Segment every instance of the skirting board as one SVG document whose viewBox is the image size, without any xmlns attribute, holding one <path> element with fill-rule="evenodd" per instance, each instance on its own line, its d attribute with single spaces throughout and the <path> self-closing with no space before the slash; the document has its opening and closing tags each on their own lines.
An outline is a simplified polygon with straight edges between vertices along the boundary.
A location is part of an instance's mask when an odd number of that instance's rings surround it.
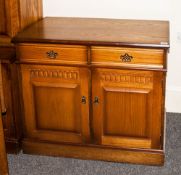
<svg viewBox="0 0 181 175">
<path fill-rule="evenodd" d="M 167 111 L 165 112 L 168 112 L 181 113 L 181 86 L 176 86 L 170 87 L 172 86 L 168 87 L 167 86 L 166 95 L 166 107 Z"/>
<path fill-rule="evenodd" d="M 24 140 L 23 143 L 23 153 L 28 154 L 35 154 L 51 156 L 59 156 L 73 158 L 87 159 L 96 160 L 101 160 L 105 161 L 118 162 L 131 163 L 138 164 L 155 165 L 159 165 L 159 166 L 164 164 L 164 152 L 160 150 L 158 151 L 135 150 L 123 149 L 104 148 L 93 146 L 81 146 L 57 144 L 47 143 L 35 141 L 28 140 Z"/>
</svg>

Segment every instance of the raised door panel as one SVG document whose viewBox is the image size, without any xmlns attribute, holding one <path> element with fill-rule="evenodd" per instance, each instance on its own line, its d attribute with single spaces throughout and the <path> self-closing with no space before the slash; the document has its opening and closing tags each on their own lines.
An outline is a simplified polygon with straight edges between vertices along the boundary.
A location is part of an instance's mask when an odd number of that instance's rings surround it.
<svg viewBox="0 0 181 175">
<path fill-rule="evenodd" d="M 160 148 L 161 146 L 160 140 L 161 128 L 161 124 L 162 116 L 161 118 L 162 94 L 162 73 L 158 72 L 158 73 L 150 71 L 117 70 L 105 69 L 95 69 L 93 72 L 93 119 L 94 133 L 96 140 L 98 144 L 120 147 L 139 148 Z"/>
<path fill-rule="evenodd" d="M 89 97 L 88 93 L 89 81 L 89 71 L 85 68 L 80 69 L 71 67 L 43 66 L 23 65 L 21 67 L 22 75 L 23 95 L 25 118 L 26 137 L 49 141 L 58 142 L 65 142 L 76 143 L 89 142 L 90 135 L 89 130 Z"/>
</svg>

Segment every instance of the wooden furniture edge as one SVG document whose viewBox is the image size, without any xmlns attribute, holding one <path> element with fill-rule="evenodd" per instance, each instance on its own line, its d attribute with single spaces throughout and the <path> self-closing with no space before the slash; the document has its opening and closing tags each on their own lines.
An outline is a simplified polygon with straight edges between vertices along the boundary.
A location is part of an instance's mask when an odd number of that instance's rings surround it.
<svg viewBox="0 0 181 175">
<path fill-rule="evenodd" d="M 87 63 L 89 64 L 83 63 L 81 63 L 77 62 L 73 64 L 67 63 L 59 64 L 61 63 L 41 63 L 37 61 L 33 60 L 32 62 L 31 60 L 25 61 L 17 61 L 16 59 L 15 63 L 18 64 L 28 64 L 32 65 L 30 64 L 39 65 L 43 65 L 60 66 L 65 66 L 78 67 L 76 66 L 80 67 L 95 68 L 103 68 L 114 69 L 131 70 L 141 70 L 158 71 L 167 72 L 167 69 L 163 68 L 157 68 L 145 67 L 131 66 L 133 67 L 123 66 L 119 66 L 105 65 L 107 66 L 103 65 L 93 64 Z"/>
<path fill-rule="evenodd" d="M 8 44 L 6 45 L 0 45 L 0 60 L 1 60 L 5 61 L 3 60 L 11 61 L 11 62 L 15 60 L 16 53 L 15 48 L 16 47 L 12 44 Z"/>
<path fill-rule="evenodd" d="M 131 47 L 136 48 L 134 47 L 141 48 L 148 48 L 163 49 L 167 50 L 171 47 L 169 45 L 165 45 L 151 44 L 147 44 L 141 43 L 143 44 L 138 43 L 134 44 L 122 42 L 105 42 L 99 41 L 101 42 L 95 41 L 88 41 L 66 40 L 56 40 L 58 41 L 47 39 L 41 39 L 43 40 L 37 39 L 30 39 L 22 38 L 24 39 L 14 37 L 12 40 L 12 42 L 16 44 L 21 43 L 31 44 L 32 43 L 41 44 L 45 43 L 54 44 L 59 44 L 76 45 L 93 46 L 105 46 L 122 47 Z"/>
<path fill-rule="evenodd" d="M 134 42 L 124 41 L 124 39 L 119 41 L 101 40 L 88 39 L 83 40 L 79 39 L 80 40 L 75 39 L 61 38 L 56 38 L 46 37 L 40 38 L 42 37 L 36 38 L 34 36 L 34 38 L 28 35 L 22 35 L 22 33 L 26 33 L 28 29 L 35 27 L 36 29 L 40 28 L 42 29 L 41 23 L 45 22 L 44 21 L 48 22 L 51 20 L 55 20 L 59 19 L 64 20 L 90 20 L 88 21 L 93 20 L 92 22 L 94 23 L 94 20 L 99 20 L 99 23 L 104 22 L 109 22 L 121 20 L 121 19 L 100 18 L 93 18 L 71 17 L 43 17 L 37 22 L 39 23 L 34 23 L 34 26 L 32 25 L 28 27 L 23 31 L 21 32 L 12 39 L 12 42 L 17 44 L 18 43 L 42 43 L 57 44 L 61 44 L 78 45 L 84 45 L 88 46 L 92 45 L 99 46 L 106 46 L 125 47 L 132 47 L 151 48 L 159 48 L 164 49 L 166 50 L 170 48 L 169 39 L 168 37 L 168 42 L 156 43 L 150 43 L 142 41 L 143 42 L 136 41 Z M 152 21 L 159 22 L 158 20 L 131 20 L 134 21 L 143 21 L 141 22 Z M 161 20 L 160 22 L 167 22 L 169 28 L 169 21 L 167 21 Z M 132 21 L 128 19 L 123 19 L 125 24 L 125 21 Z M 167 32 L 169 33 L 169 29 Z M 46 27 L 48 26 L 43 26 Z M 84 28 L 83 31 L 84 33 Z"/>
<path fill-rule="evenodd" d="M 22 144 L 23 153 L 28 154 L 34 154 L 50 156 L 58 156 L 70 158 L 74 158 L 90 160 L 99 160 L 103 161 L 129 163 L 138 164 L 153 165 L 162 166 L 164 163 L 164 152 L 162 151 L 152 151 L 142 150 L 142 151 L 118 149 L 95 147 L 80 146 L 60 144 L 49 143 L 45 143 L 36 141 L 24 140 Z"/>
<path fill-rule="evenodd" d="M 11 42 L 11 40 L 12 38 L 6 34 L 0 34 L 0 45 L 3 45 L 8 44 L 8 46 Z"/>
</svg>

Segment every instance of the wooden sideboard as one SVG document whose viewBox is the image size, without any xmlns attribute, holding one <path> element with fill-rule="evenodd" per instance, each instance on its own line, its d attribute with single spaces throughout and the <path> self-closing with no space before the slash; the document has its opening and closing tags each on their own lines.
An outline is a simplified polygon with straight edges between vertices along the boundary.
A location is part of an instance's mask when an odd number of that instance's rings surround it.
<svg viewBox="0 0 181 175">
<path fill-rule="evenodd" d="M 17 58 L 16 62 L 19 66 L 19 70 L 21 77 L 22 99 L 24 108 L 23 127 L 24 125 L 22 147 L 24 152 L 28 153 L 101 160 L 156 165 L 160 165 L 164 163 L 164 117 L 165 85 L 167 66 L 166 62 L 169 45 L 169 22 L 163 21 L 127 20 L 105 19 L 75 18 L 45 18 L 19 33 L 13 40 L 16 45 Z"/>
<path fill-rule="evenodd" d="M 1 98 L 3 119 L 3 123 L 6 141 L 6 144 L 8 152 L 18 152 L 20 145 L 20 140 L 22 135 L 21 128 L 21 120 L 20 122 L 21 110 L 19 96 L 19 88 L 17 70 L 17 66 L 13 63 L 15 59 L 15 49 L 14 44 L 11 43 L 11 40 L 18 32 L 34 22 L 42 18 L 42 0 L 0 0 L 0 59 L 1 73 L 0 82 L 2 86 L 0 90 Z"/>
</svg>

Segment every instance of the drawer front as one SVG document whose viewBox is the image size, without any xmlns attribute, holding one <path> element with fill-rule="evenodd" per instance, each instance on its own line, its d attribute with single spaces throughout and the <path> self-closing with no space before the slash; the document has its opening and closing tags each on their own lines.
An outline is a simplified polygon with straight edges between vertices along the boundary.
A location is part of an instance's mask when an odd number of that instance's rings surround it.
<svg viewBox="0 0 181 175">
<path fill-rule="evenodd" d="M 85 46 L 65 45 L 56 45 L 50 44 L 52 45 L 40 44 L 21 44 L 17 46 L 17 55 L 19 60 L 25 62 L 29 62 L 48 63 L 55 63 L 62 64 L 66 63 L 71 64 L 86 64 L 87 62 L 87 49 Z"/>
<path fill-rule="evenodd" d="M 161 49 L 149 49 L 129 48 L 109 47 L 92 47 L 91 51 L 92 59 L 92 63 L 95 64 L 101 65 L 118 66 L 146 67 L 150 67 L 163 68 L 164 62 L 164 51 Z"/>
</svg>

